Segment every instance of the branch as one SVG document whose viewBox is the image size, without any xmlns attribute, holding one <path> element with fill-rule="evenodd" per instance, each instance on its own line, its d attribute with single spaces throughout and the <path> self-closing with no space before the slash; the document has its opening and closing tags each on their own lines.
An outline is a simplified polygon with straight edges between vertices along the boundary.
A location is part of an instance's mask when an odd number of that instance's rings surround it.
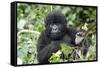
<svg viewBox="0 0 100 68">
<path fill-rule="evenodd" d="M 40 35 L 40 32 L 29 30 L 22 30 L 18 32 L 17 35 L 18 36 L 23 33 L 31 33 Z"/>
</svg>

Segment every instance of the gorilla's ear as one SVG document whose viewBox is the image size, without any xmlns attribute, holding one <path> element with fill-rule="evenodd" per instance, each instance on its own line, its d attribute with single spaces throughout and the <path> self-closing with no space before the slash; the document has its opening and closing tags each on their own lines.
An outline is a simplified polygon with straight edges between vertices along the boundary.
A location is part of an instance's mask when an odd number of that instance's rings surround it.
<svg viewBox="0 0 100 68">
<path fill-rule="evenodd" d="M 65 15 L 60 12 L 62 11 L 57 10 L 53 10 L 55 11 L 49 12 L 49 15 L 48 13 L 45 19 L 45 25 L 47 25 L 53 23 L 60 23 L 64 25 L 67 25 L 67 21 L 65 16 L 63 16 Z"/>
</svg>

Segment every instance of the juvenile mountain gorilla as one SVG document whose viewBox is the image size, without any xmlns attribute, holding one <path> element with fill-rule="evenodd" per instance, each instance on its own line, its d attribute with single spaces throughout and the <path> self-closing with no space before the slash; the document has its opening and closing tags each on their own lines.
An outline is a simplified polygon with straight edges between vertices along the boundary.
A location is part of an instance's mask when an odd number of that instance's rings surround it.
<svg viewBox="0 0 100 68">
<path fill-rule="evenodd" d="M 48 60 L 52 54 L 53 53 L 57 52 L 60 48 L 60 43 L 64 43 L 62 42 L 69 44 L 73 46 L 75 46 L 75 42 L 74 44 L 75 40 L 75 36 L 77 32 L 77 30 L 75 29 L 71 29 L 66 27 L 67 25 L 67 21 L 64 15 L 59 11 L 55 11 L 50 13 L 46 16 L 45 23 L 45 29 L 46 27 L 45 31 L 42 32 L 39 38 L 37 46 L 37 53 L 38 51 L 37 57 L 40 64 L 45 64 L 50 62 Z"/>
</svg>

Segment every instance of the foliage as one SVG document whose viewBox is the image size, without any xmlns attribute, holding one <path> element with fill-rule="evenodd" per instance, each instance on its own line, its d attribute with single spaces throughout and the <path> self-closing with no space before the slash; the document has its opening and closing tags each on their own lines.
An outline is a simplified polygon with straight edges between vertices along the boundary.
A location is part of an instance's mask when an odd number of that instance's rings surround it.
<svg viewBox="0 0 100 68">
<path fill-rule="evenodd" d="M 36 64 L 38 63 L 37 59 L 37 55 L 36 46 L 38 38 L 39 37 L 41 32 L 45 29 L 44 24 L 45 17 L 49 12 L 54 10 L 58 10 L 58 9 L 62 11 L 62 12 L 66 17 L 67 21 L 68 19 L 68 23 L 67 27 L 72 28 L 77 28 L 75 29 L 80 30 L 82 29 L 86 30 L 88 35 L 87 36 L 88 42 L 90 45 L 90 46 L 87 56 L 86 55 L 84 60 L 82 55 L 80 55 L 81 58 L 76 61 L 92 60 L 95 60 L 96 58 L 96 8 L 94 7 L 80 7 L 76 6 L 78 7 L 70 6 L 56 6 L 48 5 L 32 4 L 18 3 L 17 6 L 17 58 L 20 58 L 23 64 Z M 59 62 L 68 62 L 73 61 L 73 59 L 72 59 L 67 55 L 70 54 L 72 51 L 74 49 L 68 46 L 65 46 L 65 44 L 61 44 L 64 45 L 61 50 L 58 50 L 60 51 L 56 53 L 52 53 L 54 54 L 50 57 L 49 61 L 52 63 Z M 60 53 L 59 52 L 62 52 L 66 54 L 67 59 L 66 61 L 65 57 L 63 61 L 62 54 Z M 18 64 L 20 64 L 19 62 Z M 75 61 L 77 60 L 74 60 Z"/>
</svg>

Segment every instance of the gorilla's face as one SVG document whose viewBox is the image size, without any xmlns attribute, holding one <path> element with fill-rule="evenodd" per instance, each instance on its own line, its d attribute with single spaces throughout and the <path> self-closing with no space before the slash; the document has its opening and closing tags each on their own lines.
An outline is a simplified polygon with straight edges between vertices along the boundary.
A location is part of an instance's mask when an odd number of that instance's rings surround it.
<svg viewBox="0 0 100 68">
<path fill-rule="evenodd" d="M 51 24 L 47 25 L 46 29 L 46 33 L 50 38 L 55 39 L 62 39 L 60 38 L 64 35 L 66 28 L 65 29 L 66 26 L 62 24 L 58 23 L 54 24 Z"/>
<path fill-rule="evenodd" d="M 65 33 L 66 27 L 67 22 L 65 17 L 62 13 L 57 11 L 58 12 L 54 11 L 56 12 L 50 13 L 48 14 L 45 20 L 45 26 L 46 30 L 45 31 L 47 36 L 51 38 L 52 39 L 61 39 Z"/>
</svg>

